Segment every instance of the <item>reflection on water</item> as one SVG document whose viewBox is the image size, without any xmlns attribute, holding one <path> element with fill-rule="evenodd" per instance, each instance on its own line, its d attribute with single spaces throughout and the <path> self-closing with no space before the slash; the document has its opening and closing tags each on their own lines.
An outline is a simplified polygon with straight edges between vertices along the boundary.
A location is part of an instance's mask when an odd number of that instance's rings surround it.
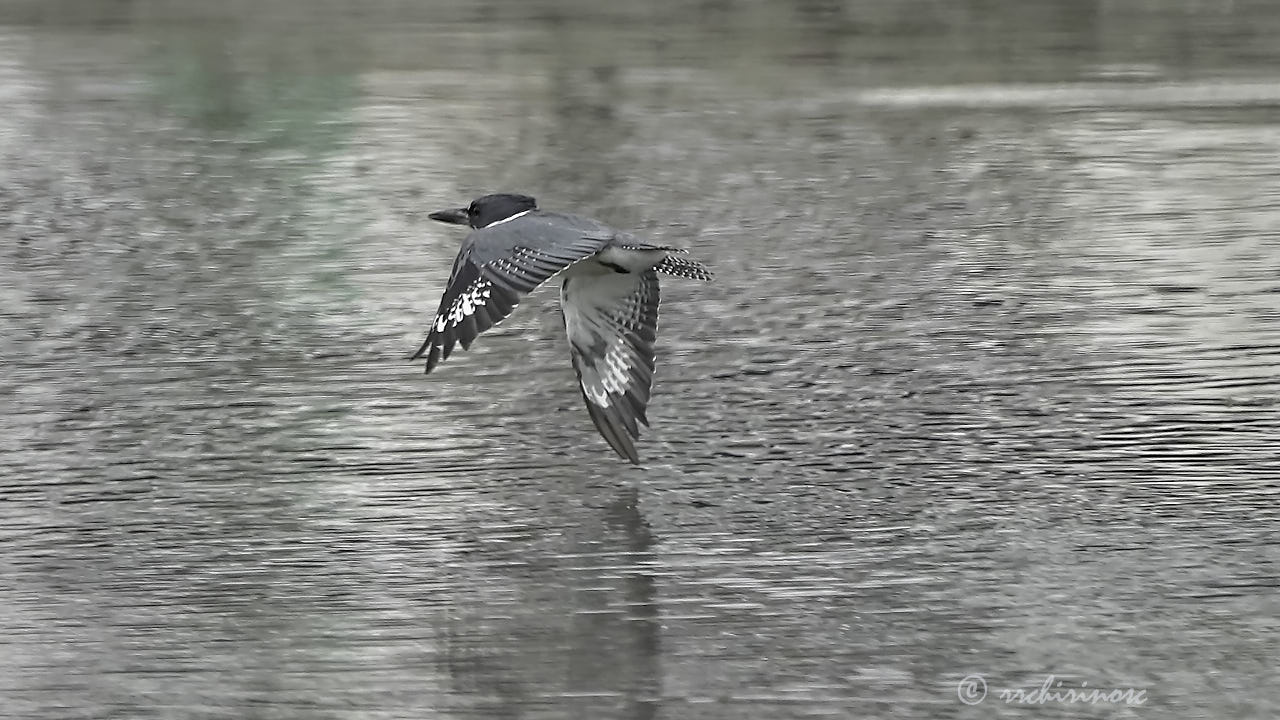
<svg viewBox="0 0 1280 720">
<path fill-rule="evenodd" d="M 1050 674 L 1072 686 L 1147 688 L 1148 706 L 1189 716 L 1273 717 L 1280 704 L 1272 679 L 1277 648 L 1280 273 L 1276 10 L 1266 4 L 983 3 L 673 2 L 658 8 L 572 2 L 215 6 L 186 2 L 47 3 L 16 0 L 0 11 L 0 496 L 0 717 L 621 717 L 985 716 L 1021 712 L 994 697 L 1000 688 L 1035 688 Z M 500 188 L 537 193 L 545 207 L 573 209 L 693 250 L 717 269 L 716 284 L 666 283 L 656 392 L 639 469 L 616 462 L 580 408 L 552 292 L 539 292 L 506 324 L 429 378 L 403 359 L 419 342 L 460 238 L 424 213 Z M 976 707 L 960 703 L 955 685 L 972 672 L 985 676 L 993 695 Z M 1116 707 L 1036 707 L 1061 718 L 1111 715 Z"/>
</svg>

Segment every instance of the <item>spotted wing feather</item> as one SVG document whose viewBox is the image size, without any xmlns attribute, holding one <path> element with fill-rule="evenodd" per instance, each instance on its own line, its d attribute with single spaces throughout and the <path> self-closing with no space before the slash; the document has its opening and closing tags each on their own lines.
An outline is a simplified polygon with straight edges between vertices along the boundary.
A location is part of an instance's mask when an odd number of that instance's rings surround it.
<svg viewBox="0 0 1280 720">
<path fill-rule="evenodd" d="M 654 350 L 660 295 L 657 271 L 650 269 L 640 274 L 585 274 L 566 279 L 561 296 L 572 360 L 588 412 L 601 435 L 619 455 L 638 465 L 639 459 L 634 442 L 639 436 L 639 424 L 648 425 L 646 414 L 653 378 L 655 354 Z"/>
<path fill-rule="evenodd" d="M 426 372 L 430 373 L 440 362 L 448 358 L 457 344 L 466 350 L 479 335 L 508 317 L 526 294 L 569 266 L 592 255 L 600 249 L 602 242 L 595 238 L 585 238 L 561 247 L 537 249 L 517 245 L 507 253 L 483 263 L 476 262 L 472 246 L 464 249 L 455 262 L 452 274 L 426 339 L 411 359 L 426 357 Z"/>
</svg>

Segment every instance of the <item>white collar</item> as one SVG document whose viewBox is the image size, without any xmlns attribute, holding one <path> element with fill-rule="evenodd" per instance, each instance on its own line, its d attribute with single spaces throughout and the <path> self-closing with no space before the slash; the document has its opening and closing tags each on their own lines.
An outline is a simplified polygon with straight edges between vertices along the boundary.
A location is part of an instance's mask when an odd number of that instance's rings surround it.
<svg viewBox="0 0 1280 720">
<path fill-rule="evenodd" d="M 494 221 L 480 229 L 488 229 L 504 223 L 506 223 L 521 217 L 533 211 L 533 209 L 529 209 L 500 220 Z"/>
</svg>

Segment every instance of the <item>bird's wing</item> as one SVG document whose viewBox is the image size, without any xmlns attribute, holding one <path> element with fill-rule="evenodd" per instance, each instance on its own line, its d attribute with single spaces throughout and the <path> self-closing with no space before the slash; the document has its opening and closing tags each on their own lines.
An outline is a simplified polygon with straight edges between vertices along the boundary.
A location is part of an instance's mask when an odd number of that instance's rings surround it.
<svg viewBox="0 0 1280 720">
<path fill-rule="evenodd" d="M 590 417 L 603 437 L 619 455 L 638 465 L 639 459 L 634 444 L 639 435 L 638 423 L 648 424 L 646 413 L 654 371 L 654 352 L 660 294 L 657 271 L 650 269 L 638 275 L 617 273 L 580 275 L 566 279 L 562 292 L 562 305 L 573 364 Z"/>
<path fill-rule="evenodd" d="M 457 343 L 467 350 L 476 337 L 509 316 L 523 296 L 569 266 L 598 252 L 605 243 L 601 238 L 585 237 L 575 242 L 553 248 L 535 249 L 516 245 L 508 252 L 486 262 L 477 262 L 475 244 L 468 244 L 456 259 L 448 284 L 426 339 L 411 359 L 427 358 L 426 372 L 430 373 L 439 362 L 448 358 Z"/>
</svg>

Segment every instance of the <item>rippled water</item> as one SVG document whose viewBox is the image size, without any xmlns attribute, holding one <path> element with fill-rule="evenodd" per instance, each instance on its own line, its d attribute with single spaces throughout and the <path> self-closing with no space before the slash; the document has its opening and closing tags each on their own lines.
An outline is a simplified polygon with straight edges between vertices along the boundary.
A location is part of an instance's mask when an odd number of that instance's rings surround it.
<svg viewBox="0 0 1280 720">
<path fill-rule="evenodd" d="M 14 2 L 0 10 L 0 713 L 14 718 L 379 717 L 784 718 L 819 717 L 1276 717 L 1280 633 L 1280 165 L 1280 9 L 1269 3 L 675 2 L 639 7 L 566 2 L 458 4 L 356 3 Z M 615 459 L 580 407 L 552 290 L 540 291 L 509 321 L 429 377 L 404 359 L 420 342 L 461 236 L 425 215 L 490 190 L 517 190 L 690 250 L 718 271 L 715 285 L 666 281 L 655 395 L 637 469 Z M 1145 691 L 1145 706 L 1003 701 L 999 692 L 1049 683 Z M 960 702 L 958 683 L 977 673 L 990 690 L 977 706 Z"/>
</svg>

